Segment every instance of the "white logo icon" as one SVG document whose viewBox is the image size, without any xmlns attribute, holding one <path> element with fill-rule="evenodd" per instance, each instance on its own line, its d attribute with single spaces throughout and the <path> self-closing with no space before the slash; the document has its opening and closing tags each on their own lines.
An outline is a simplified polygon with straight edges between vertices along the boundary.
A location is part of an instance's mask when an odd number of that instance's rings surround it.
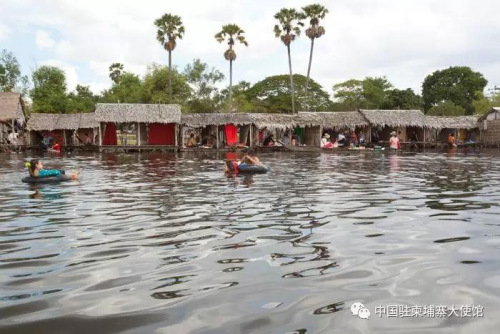
<svg viewBox="0 0 500 334">
<path fill-rule="evenodd" d="M 369 319 L 370 313 L 370 312 L 363 304 L 359 302 L 356 302 L 351 305 L 351 309 L 350 307 L 353 316 L 357 316 L 362 319 Z"/>
</svg>

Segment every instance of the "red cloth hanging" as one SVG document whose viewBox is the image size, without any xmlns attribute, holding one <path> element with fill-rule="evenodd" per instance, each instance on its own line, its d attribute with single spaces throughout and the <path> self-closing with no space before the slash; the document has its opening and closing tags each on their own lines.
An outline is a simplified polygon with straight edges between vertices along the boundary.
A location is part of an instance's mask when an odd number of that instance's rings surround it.
<svg viewBox="0 0 500 334">
<path fill-rule="evenodd" d="M 238 153 L 234 152 L 226 152 L 226 160 L 238 160 Z"/>
<path fill-rule="evenodd" d="M 104 135 L 102 144 L 105 145 L 117 145 L 117 138 L 116 125 L 113 123 L 107 123 L 105 127 L 105 133 Z"/>
<path fill-rule="evenodd" d="M 233 124 L 226 124 L 225 126 L 226 144 L 229 146 L 233 145 L 238 143 L 238 128 Z"/>
<path fill-rule="evenodd" d="M 148 144 L 151 145 L 171 145 L 171 146 L 175 145 L 175 123 L 161 124 L 163 123 L 151 123 L 149 125 Z"/>
</svg>

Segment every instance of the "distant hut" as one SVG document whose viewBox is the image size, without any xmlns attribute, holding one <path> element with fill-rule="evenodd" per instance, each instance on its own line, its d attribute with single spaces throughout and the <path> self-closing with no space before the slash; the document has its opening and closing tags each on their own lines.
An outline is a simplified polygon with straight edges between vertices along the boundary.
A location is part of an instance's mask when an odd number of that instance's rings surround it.
<svg viewBox="0 0 500 334">
<path fill-rule="evenodd" d="M 26 127 L 29 132 L 28 141 L 29 145 L 34 146 L 41 146 L 42 143 L 46 146 L 50 145 L 56 142 L 63 146 L 64 136 L 64 132 L 62 129 L 58 129 L 57 125 L 60 114 L 32 113 L 27 123 Z"/>
<path fill-rule="evenodd" d="M 419 140 L 425 136 L 425 125 L 426 119 L 424 114 L 419 110 L 360 110 L 360 111 L 370 124 L 371 130 L 369 141 L 375 141 L 375 136 L 377 136 L 380 141 L 388 141 L 390 138 L 390 133 L 395 130 L 398 135 L 400 140 L 403 142 L 407 141 L 414 132 Z"/>
<path fill-rule="evenodd" d="M 426 129 L 427 127 L 425 142 L 434 142 L 447 143 L 448 137 L 450 133 L 453 133 L 457 141 L 466 142 L 470 141 L 474 142 L 479 141 L 479 133 L 478 116 L 426 116 Z"/>
<path fill-rule="evenodd" d="M 303 128 L 305 133 L 305 144 L 309 146 L 320 146 L 321 139 L 324 133 L 329 133 L 331 137 L 337 136 L 339 132 L 354 131 L 358 134 L 362 131 L 368 139 L 370 131 L 370 124 L 360 112 L 356 111 L 340 111 L 338 112 L 300 112 L 296 117 L 296 125 Z"/>
<path fill-rule="evenodd" d="M 98 103 L 96 106 L 96 120 L 101 123 L 99 127 L 100 131 L 99 140 L 101 146 L 115 146 L 119 144 L 125 146 L 145 146 L 149 145 L 158 146 L 177 146 L 178 123 L 180 123 L 181 113 L 179 105 L 152 104 L 110 104 Z"/>
<path fill-rule="evenodd" d="M 9 92 L 0 92 L 0 144 L 5 142 L 10 130 L 16 131 L 16 123 L 17 125 L 17 129 L 23 129 L 25 124 L 25 107 L 23 99 L 19 93 Z"/>
<path fill-rule="evenodd" d="M 500 145 L 500 107 L 494 107 L 488 112 L 482 116 L 478 120 L 478 125 L 480 129 L 481 143 L 488 145 Z"/>
<path fill-rule="evenodd" d="M 200 137 L 202 144 L 206 144 L 209 137 L 214 136 L 219 148 L 222 141 L 227 145 L 241 144 L 245 145 L 251 142 L 252 133 L 251 128 L 253 121 L 251 114 L 245 113 L 190 113 L 188 114 L 182 114 L 180 122 L 182 126 L 181 135 L 181 145 L 184 146 L 189 136 L 193 133 Z"/>
</svg>

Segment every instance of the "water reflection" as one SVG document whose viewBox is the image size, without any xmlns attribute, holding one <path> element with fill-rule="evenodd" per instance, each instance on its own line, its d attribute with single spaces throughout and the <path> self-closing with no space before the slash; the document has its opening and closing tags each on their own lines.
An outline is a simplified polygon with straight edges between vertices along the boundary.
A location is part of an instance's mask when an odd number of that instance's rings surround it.
<svg viewBox="0 0 500 334">
<path fill-rule="evenodd" d="M 73 169 L 80 165 L 85 166 L 80 183 L 34 187 L 19 182 L 25 173 L 22 161 L 30 157 L 9 155 L 0 160 L 0 292 L 1 332 L 12 333 L 52 333 L 62 329 L 69 333 L 105 332 L 266 333 L 316 333 L 331 330 L 348 333 L 359 329 L 345 306 L 360 300 L 373 304 L 484 304 L 493 320 L 500 316 L 500 296 L 495 282 L 499 275 L 497 255 L 500 242 L 497 230 L 500 198 L 500 160 L 497 153 L 457 152 L 452 154 L 431 152 L 412 155 L 368 151 L 325 154 L 262 153 L 260 159 L 272 168 L 266 175 L 226 176 L 223 172 L 223 156 L 211 153 L 86 154 L 43 158 L 49 165 Z M 451 323 L 407 322 L 403 319 L 390 327 L 394 332 L 425 331 L 432 327 L 432 333 L 455 331 L 460 325 Z M 486 317 L 483 322 L 469 322 L 467 330 L 493 332 L 497 329 Z M 370 319 L 370 332 L 387 332 L 386 324 Z"/>
</svg>

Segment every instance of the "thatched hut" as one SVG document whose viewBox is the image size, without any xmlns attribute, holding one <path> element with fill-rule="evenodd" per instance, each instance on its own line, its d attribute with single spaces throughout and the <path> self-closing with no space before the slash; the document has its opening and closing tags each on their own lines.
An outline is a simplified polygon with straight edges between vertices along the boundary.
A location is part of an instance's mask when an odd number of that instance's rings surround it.
<svg viewBox="0 0 500 334">
<path fill-rule="evenodd" d="M 425 142 L 437 142 L 446 143 L 450 133 L 453 133 L 456 139 L 463 142 L 469 141 L 477 141 L 479 138 L 478 116 L 426 116 L 426 135 Z"/>
<path fill-rule="evenodd" d="M 425 124 L 426 119 L 424 114 L 419 110 L 360 110 L 360 112 L 367 120 L 370 123 L 371 129 L 370 135 L 368 140 L 373 142 L 382 141 L 388 141 L 390 138 L 390 134 L 393 130 L 397 132 L 400 140 L 404 142 L 415 132 L 418 138 L 424 138 Z"/>
<path fill-rule="evenodd" d="M 100 122 L 99 131 L 100 131 L 99 140 L 101 146 L 114 146 L 118 145 L 118 131 L 120 134 L 120 144 L 124 146 L 132 145 L 141 146 L 150 145 L 177 146 L 177 142 L 178 124 L 180 123 L 181 113 L 179 105 L 152 104 L 112 104 L 98 103 L 96 106 L 96 120 Z"/>
<path fill-rule="evenodd" d="M 55 114 L 33 113 L 30 118 L 27 124 L 27 129 L 29 132 L 28 140 L 30 145 L 37 146 L 42 142 L 46 145 L 55 143 L 56 142 L 63 146 L 77 145 L 85 140 L 83 135 L 88 135 L 92 144 L 95 130 L 100 125 L 95 119 L 95 113 L 71 114 Z"/>
<path fill-rule="evenodd" d="M 485 114 L 478 119 L 478 124 L 480 131 L 481 143 L 488 145 L 500 145 L 500 107 L 493 107 L 490 111 Z"/>
<path fill-rule="evenodd" d="M 19 93 L 9 92 L 0 92 L 0 144 L 5 142 L 7 138 L 9 131 L 16 131 L 16 122 L 18 126 L 17 129 L 22 129 L 25 124 L 25 108 L 23 99 Z"/>
<path fill-rule="evenodd" d="M 324 133 L 328 133 L 333 137 L 337 137 L 338 132 L 355 131 L 356 133 L 363 132 L 368 136 L 370 127 L 369 123 L 361 113 L 357 111 L 340 111 L 338 112 L 300 112 L 295 118 L 296 120 L 295 125 L 305 129 L 305 144 L 309 146 L 320 146 L 321 139 Z"/>
</svg>

